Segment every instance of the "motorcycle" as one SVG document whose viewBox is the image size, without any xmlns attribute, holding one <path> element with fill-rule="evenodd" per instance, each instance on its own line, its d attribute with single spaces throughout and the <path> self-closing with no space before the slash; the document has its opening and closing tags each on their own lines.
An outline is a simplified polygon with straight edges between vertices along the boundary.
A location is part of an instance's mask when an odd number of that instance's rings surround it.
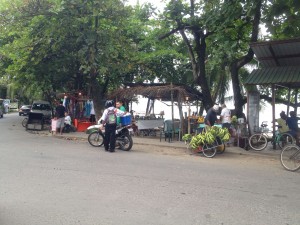
<svg viewBox="0 0 300 225">
<path fill-rule="evenodd" d="M 126 126 L 117 127 L 116 132 L 116 147 L 122 150 L 127 151 L 131 150 L 131 149 L 133 145 L 133 141 L 131 135 L 130 136 L 131 125 L 124 125 Z M 89 144 L 90 144 L 95 147 L 99 147 L 103 145 L 104 143 L 105 130 L 101 130 L 101 125 L 94 125 L 87 129 L 92 129 L 94 130 L 89 133 L 88 140 Z"/>
</svg>

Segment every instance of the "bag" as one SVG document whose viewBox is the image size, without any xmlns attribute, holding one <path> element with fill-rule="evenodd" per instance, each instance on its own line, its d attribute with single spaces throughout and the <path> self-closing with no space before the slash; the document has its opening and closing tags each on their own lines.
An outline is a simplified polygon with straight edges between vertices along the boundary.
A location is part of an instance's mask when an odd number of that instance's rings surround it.
<svg viewBox="0 0 300 225">
<path fill-rule="evenodd" d="M 108 109 L 106 123 L 109 124 L 116 124 L 117 120 L 116 114 L 115 113 L 115 109 Z"/>
</svg>

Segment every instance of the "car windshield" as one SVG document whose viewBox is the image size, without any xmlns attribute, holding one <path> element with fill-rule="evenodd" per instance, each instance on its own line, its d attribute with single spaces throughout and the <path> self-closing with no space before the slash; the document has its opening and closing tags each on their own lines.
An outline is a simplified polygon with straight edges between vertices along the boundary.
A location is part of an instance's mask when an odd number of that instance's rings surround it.
<svg viewBox="0 0 300 225">
<path fill-rule="evenodd" d="M 34 105 L 33 103 L 32 109 L 35 110 L 51 110 L 51 109 L 50 105 L 46 104 L 41 104 L 35 103 Z"/>
</svg>

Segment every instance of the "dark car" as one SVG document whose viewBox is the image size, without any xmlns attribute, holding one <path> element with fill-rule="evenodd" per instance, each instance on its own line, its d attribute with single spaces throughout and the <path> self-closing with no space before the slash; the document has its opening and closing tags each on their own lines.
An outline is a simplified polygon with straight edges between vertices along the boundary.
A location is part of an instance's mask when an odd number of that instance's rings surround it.
<svg viewBox="0 0 300 225">
<path fill-rule="evenodd" d="M 19 116 L 21 116 L 24 115 L 22 116 L 28 115 L 31 109 L 31 105 L 24 105 L 20 107 L 19 112 Z"/>
</svg>

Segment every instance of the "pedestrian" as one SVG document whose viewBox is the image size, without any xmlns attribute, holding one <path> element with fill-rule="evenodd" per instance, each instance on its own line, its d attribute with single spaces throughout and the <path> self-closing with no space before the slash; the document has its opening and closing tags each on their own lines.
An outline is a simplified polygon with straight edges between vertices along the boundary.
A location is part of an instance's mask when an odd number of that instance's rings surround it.
<svg viewBox="0 0 300 225">
<path fill-rule="evenodd" d="M 112 100 L 107 100 L 105 104 L 105 109 L 101 118 L 100 119 L 100 124 L 105 125 L 105 130 L 104 143 L 105 151 L 115 152 L 115 136 L 117 124 L 117 116 L 121 116 L 125 114 L 127 114 L 126 113 L 114 107 L 114 101 Z"/>
<path fill-rule="evenodd" d="M 56 135 L 57 129 L 57 118 L 55 117 L 54 116 L 51 120 L 51 131 L 52 135 Z"/>
<path fill-rule="evenodd" d="M 217 118 L 217 114 L 219 111 L 219 106 L 220 105 L 216 104 L 214 106 L 209 109 L 205 118 L 205 121 L 204 121 L 206 125 L 210 126 L 214 126 L 215 122 L 216 124 Z"/>
<path fill-rule="evenodd" d="M 55 117 L 56 115 L 57 121 L 57 127 L 56 127 L 59 131 L 60 135 L 62 135 L 62 133 L 64 126 L 65 114 L 66 110 L 64 106 L 63 105 L 63 101 L 60 101 L 60 103 L 56 108 Z"/>
<path fill-rule="evenodd" d="M 220 115 L 222 124 L 222 128 L 227 128 L 228 130 L 231 126 L 231 110 L 227 108 L 228 107 L 224 104 L 222 104 L 222 110 Z"/>
</svg>

